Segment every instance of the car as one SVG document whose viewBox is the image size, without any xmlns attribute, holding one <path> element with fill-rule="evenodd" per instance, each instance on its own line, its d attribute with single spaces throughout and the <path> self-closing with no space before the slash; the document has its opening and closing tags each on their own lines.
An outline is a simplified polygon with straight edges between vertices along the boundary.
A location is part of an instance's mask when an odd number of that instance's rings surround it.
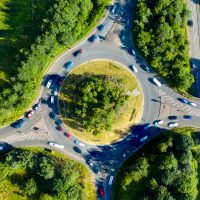
<svg viewBox="0 0 200 200">
<path fill-rule="evenodd" d="M 148 135 L 145 136 L 139 139 L 141 140 L 138 141 L 143 142 L 148 139 Z"/>
<path fill-rule="evenodd" d="M 188 102 L 189 105 L 196 107 L 197 105 L 196 104 L 192 102 Z"/>
<path fill-rule="evenodd" d="M 0 151 L 4 150 L 4 146 L 2 145 L 0 145 Z"/>
<path fill-rule="evenodd" d="M 67 138 L 71 138 L 71 134 L 67 132 L 64 132 L 64 134 Z"/>
<path fill-rule="evenodd" d="M 65 65 L 66 69 L 69 70 L 70 70 L 73 65 L 73 62 L 72 61 L 68 61 Z"/>
<path fill-rule="evenodd" d="M 114 177 L 115 176 L 110 176 L 108 184 L 111 185 L 112 185 Z"/>
<path fill-rule="evenodd" d="M 82 54 L 83 53 L 83 49 L 80 49 L 76 51 L 72 54 L 75 56 L 78 56 Z"/>
<path fill-rule="evenodd" d="M 168 125 L 170 128 L 174 127 L 178 127 L 176 126 L 180 125 L 176 122 L 172 122 L 168 123 Z"/>
<path fill-rule="evenodd" d="M 168 116 L 169 121 L 170 120 L 174 120 L 177 119 L 177 116 Z"/>
<path fill-rule="evenodd" d="M 62 120 L 56 117 L 55 120 L 55 122 L 57 125 L 61 125 L 62 124 Z"/>
<path fill-rule="evenodd" d="M 145 71 L 150 72 L 150 68 L 145 64 L 142 64 L 140 65 L 142 69 L 143 68 Z"/>
<path fill-rule="evenodd" d="M 159 126 L 163 124 L 165 122 L 162 120 L 156 120 L 155 122 L 154 120 L 154 125 L 157 126 Z"/>
<path fill-rule="evenodd" d="M 97 41 L 98 38 L 97 35 L 93 34 L 88 40 L 91 42 L 93 42 Z"/>
<path fill-rule="evenodd" d="M 16 128 L 20 128 L 22 126 L 23 122 L 23 120 L 21 119 L 19 120 L 13 124 L 13 127 Z"/>
<path fill-rule="evenodd" d="M 55 99 L 53 95 L 52 96 L 51 94 L 50 99 L 51 104 L 54 104 Z"/>
<path fill-rule="evenodd" d="M 102 153 L 98 151 L 91 151 L 90 154 L 94 157 L 98 158 L 98 157 L 102 156 Z"/>
<path fill-rule="evenodd" d="M 136 53 L 132 48 L 131 52 L 132 50 L 132 55 L 135 56 L 136 54 Z"/>
<path fill-rule="evenodd" d="M 143 129 L 145 130 L 151 127 L 151 124 L 149 123 L 147 123 L 143 125 Z"/>
<path fill-rule="evenodd" d="M 117 6 L 115 5 L 113 5 L 111 9 L 111 13 L 113 13 L 114 14 L 116 10 Z"/>
<path fill-rule="evenodd" d="M 85 147 L 85 144 L 80 142 L 77 140 L 76 140 L 73 142 L 77 145 L 82 146 L 80 147 Z"/>
<path fill-rule="evenodd" d="M 130 67 L 136 74 L 138 71 L 137 67 L 133 66 L 135 65 L 130 65 Z"/>
<path fill-rule="evenodd" d="M 56 147 L 57 148 L 64 149 L 64 145 L 59 144 L 52 142 L 50 142 L 47 144 L 51 147 Z"/>
<path fill-rule="evenodd" d="M 122 156 L 125 158 L 130 152 L 129 150 L 125 152 Z"/>
<path fill-rule="evenodd" d="M 190 115 L 184 115 L 183 118 L 186 119 L 191 119 L 194 118 Z"/>
<path fill-rule="evenodd" d="M 193 21 L 191 19 L 187 21 L 188 26 L 191 26 L 192 28 L 193 24 Z"/>
<path fill-rule="evenodd" d="M 97 174 L 99 173 L 99 169 L 96 165 L 93 169 L 93 171 L 96 175 Z"/>
<path fill-rule="evenodd" d="M 102 186 L 99 188 L 99 192 L 100 196 L 104 197 L 105 195 L 104 188 Z"/>
<path fill-rule="evenodd" d="M 55 88 L 54 91 L 54 96 L 57 96 L 58 94 L 58 88 Z"/>
<path fill-rule="evenodd" d="M 161 87 L 162 85 L 158 79 L 156 78 L 151 79 L 153 80 L 153 81 L 157 86 Z"/>
<path fill-rule="evenodd" d="M 41 107 L 41 104 L 35 104 L 34 109 L 34 110 L 39 111 Z"/>
<path fill-rule="evenodd" d="M 93 167 L 94 165 L 92 161 L 88 160 L 87 162 L 90 167 Z"/>
<path fill-rule="evenodd" d="M 56 116 L 54 112 L 50 112 L 49 114 L 50 118 L 55 119 Z"/>
<path fill-rule="evenodd" d="M 182 98 L 179 98 L 177 99 L 183 103 L 188 104 L 195 107 L 197 105 L 195 103 L 191 102 L 186 99 Z"/>
<path fill-rule="evenodd" d="M 57 86 L 59 86 L 60 87 L 63 83 L 63 79 L 58 79 L 57 82 Z"/>
<path fill-rule="evenodd" d="M 56 129 L 59 131 L 62 131 L 63 129 L 59 124 Z"/>
<path fill-rule="evenodd" d="M 46 87 L 46 88 L 50 88 L 51 85 L 53 81 L 51 79 L 47 82 Z"/>
<path fill-rule="evenodd" d="M 26 118 L 30 118 L 34 115 L 34 111 L 33 110 L 29 111 L 26 115 Z"/>
<path fill-rule="evenodd" d="M 104 24 L 102 24 L 98 26 L 98 30 L 101 31 L 105 29 L 106 25 Z"/>
</svg>

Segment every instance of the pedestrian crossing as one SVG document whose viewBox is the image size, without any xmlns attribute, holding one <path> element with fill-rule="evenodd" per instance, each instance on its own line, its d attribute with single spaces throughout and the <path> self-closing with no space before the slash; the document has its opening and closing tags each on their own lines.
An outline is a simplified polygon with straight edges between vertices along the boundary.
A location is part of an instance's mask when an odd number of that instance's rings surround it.
<svg viewBox="0 0 200 200">
<path fill-rule="evenodd" d="M 20 132 L 18 133 L 17 133 L 13 135 L 3 138 L 0 139 L 0 143 L 7 143 L 11 144 L 13 143 L 22 141 L 27 140 L 54 140 L 53 136 L 51 135 L 47 132 L 34 132 L 26 133 Z"/>
<path fill-rule="evenodd" d="M 173 98 L 165 93 L 164 91 L 160 90 L 159 91 L 159 95 L 161 98 L 161 102 L 164 103 L 170 104 L 171 106 L 175 107 L 179 110 L 185 112 L 189 115 L 198 116 L 200 116 L 200 109 L 196 109 L 193 107 L 186 104 L 180 102 L 176 99 Z"/>
</svg>

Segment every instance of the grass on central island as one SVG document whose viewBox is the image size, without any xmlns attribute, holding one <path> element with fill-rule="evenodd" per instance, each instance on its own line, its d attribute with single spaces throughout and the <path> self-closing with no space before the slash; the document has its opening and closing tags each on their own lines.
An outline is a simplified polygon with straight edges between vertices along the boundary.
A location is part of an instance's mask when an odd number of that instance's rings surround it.
<svg viewBox="0 0 200 200">
<path fill-rule="evenodd" d="M 141 88 L 133 73 L 120 64 L 111 61 L 101 60 L 87 62 L 73 69 L 67 77 L 59 97 L 59 106 L 62 117 L 63 120 L 70 132 L 71 132 L 75 135 L 81 139 L 94 144 L 101 144 L 110 143 L 121 139 L 128 134 L 130 127 L 135 123 L 139 123 L 142 115 L 143 107 L 143 97 Z M 111 131 L 104 131 L 96 135 L 93 134 L 84 130 L 81 124 L 70 117 L 70 110 L 68 109 L 68 105 L 71 101 L 69 94 L 77 91 L 71 90 L 71 86 L 79 82 L 78 78 L 71 78 L 76 76 L 77 77 L 84 74 L 99 75 L 104 75 L 114 77 L 122 80 L 126 91 L 129 91 L 129 98 L 122 107 L 119 114 L 118 114 L 114 123 Z"/>
</svg>

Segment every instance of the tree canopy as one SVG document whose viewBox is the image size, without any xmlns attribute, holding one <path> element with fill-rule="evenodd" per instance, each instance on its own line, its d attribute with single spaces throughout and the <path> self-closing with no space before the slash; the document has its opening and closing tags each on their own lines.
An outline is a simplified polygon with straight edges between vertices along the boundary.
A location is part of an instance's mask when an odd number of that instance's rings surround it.
<svg viewBox="0 0 200 200">
<path fill-rule="evenodd" d="M 151 65 L 153 67 L 157 70 L 157 72 L 165 78 L 177 89 L 184 92 L 188 90 L 191 86 L 194 81 L 192 74 L 190 73 L 189 56 L 189 45 L 186 31 L 187 27 L 186 21 L 190 13 L 186 7 L 184 1 L 180 0 L 159 0 L 155 1 L 147 0 L 138 0 L 136 11 L 133 31 L 134 39 L 138 48 Z"/>
<path fill-rule="evenodd" d="M 75 85 L 74 88 L 75 91 L 70 98 L 72 99 L 71 111 L 72 116 L 76 118 L 86 130 L 94 134 L 97 134 L 105 130 L 111 130 L 114 121 L 117 114 L 119 113 L 120 109 L 128 98 L 125 91 L 122 81 L 117 79 L 113 77 L 97 75 L 87 76 Z"/>
</svg>

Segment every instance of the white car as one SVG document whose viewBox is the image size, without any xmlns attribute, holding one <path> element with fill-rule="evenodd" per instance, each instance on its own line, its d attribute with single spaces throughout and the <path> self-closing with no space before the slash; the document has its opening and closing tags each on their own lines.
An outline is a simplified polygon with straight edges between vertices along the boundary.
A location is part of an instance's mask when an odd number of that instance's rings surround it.
<svg viewBox="0 0 200 200">
<path fill-rule="evenodd" d="M 85 144 L 80 142 L 77 140 L 76 140 L 73 142 L 77 145 L 82 146 L 80 147 L 85 147 Z"/>
<path fill-rule="evenodd" d="M 57 96 L 58 94 L 58 89 L 56 87 L 54 90 L 54 95 Z"/>
<path fill-rule="evenodd" d="M 2 150 L 4 150 L 4 148 L 1 144 L 0 148 L 0 152 Z"/>
<path fill-rule="evenodd" d="M 153 82 L 158 86 L 161 87 L 162 85 L 159 80 L 158 82 L 158 79 L 154 78 L 153 78 Z"/>
<path fill-rule="evenodd" d="M 49 142 L 48 145 L 52 147 L 61 148 L 59 149 L 64 149 L 64 145 L 58 144 L 53 142 Z"/>
<path fill-rule="evenodd" d="M 46 88 L 50 88 L 51 84 L 52 84 L 52 80 L 51 79 L 47 82 L 46 87 Z"/>
<path fill-rule="evenodd" d="M 132 48 L 132 53 L 134 57 L 136 54 L 136 53 Z"/>
<path fill-rule="evenodd" d="M 50 97 L 50 100 L 51 104 L 54 104 L 54 101 L 55 99 L 53 95 Z"/>
<path fill-rule="evenodd" d="M 131 65 L 131 69 L 136 73 L 138 72 L 138 69 L 133 65 Z"/>
<path fill-rule="evenodd" d="M 115 177 L 111 176 L 110 175 L 109 183 L 107 184 L 112 185 L 113 181 L 113 178 Z"/>
<path fill-rule="evenodd" d="M 40 110 L 41 106 L 41 104 L 36 104 L 34 107 L 34 108 L 36 111 Z"/>
<path fill-rule="evenodd" d="M 193 102 L 189 102 L 190 105 L 195 107 L 198 106 L 194 103 Z"/>
<path fill-rule="evenodd" d="M 176 122 L 172 122 L 167 125 L 171 128 L 174 127 L 177 127 L 179 124 Z"/>
<path fill-rule="evenodd" d="M 162 120 L 159 120 L 155 121 L 154 125 L 157 126 L 159 126 L 163 124 L 165 122 Z"/>
</svg>

